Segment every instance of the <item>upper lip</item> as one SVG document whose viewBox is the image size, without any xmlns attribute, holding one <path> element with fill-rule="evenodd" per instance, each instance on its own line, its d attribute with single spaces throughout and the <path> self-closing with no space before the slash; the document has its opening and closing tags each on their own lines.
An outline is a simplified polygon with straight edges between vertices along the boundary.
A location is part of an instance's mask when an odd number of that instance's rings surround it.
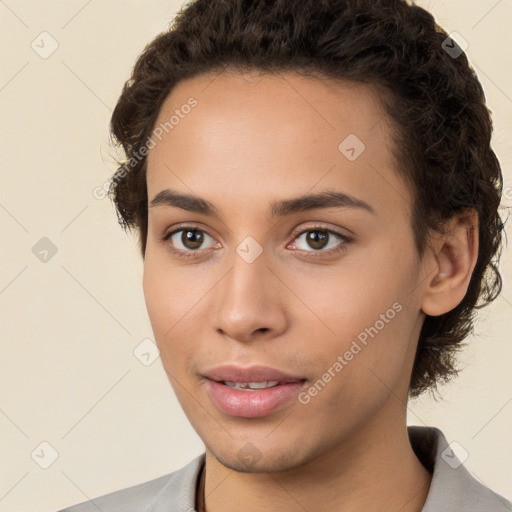
<svg viewBox="0 0 512 512">
<path fill-rule="evenodd" d="M 242 383 L 247 382 L 262 382 L 267 381 L 290 382 L 296 382 L 306 380 L 305 378 L 287 373 L 273 368 L 262 366 L 258 366 L 242 367 L 234 365 L 222 365 L 208 371 L 203 375 L 207 378 L 218 382 L 225 381 Z"/>
</svg>

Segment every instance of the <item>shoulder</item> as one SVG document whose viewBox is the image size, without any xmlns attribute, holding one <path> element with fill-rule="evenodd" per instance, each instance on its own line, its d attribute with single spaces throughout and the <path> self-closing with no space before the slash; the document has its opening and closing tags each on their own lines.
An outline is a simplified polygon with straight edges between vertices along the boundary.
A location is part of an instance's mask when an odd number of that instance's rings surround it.
<svg viewBox="0 0 512 512">
<path fill-rule="evenodd" d="M 78 504 L 62 510 L 59 512 L 96 512 L 100 511 L 105 512 L 141 512 L 147 510 L 154 512 L 163 512 L 169 510 L 176 512 L 190 512 L 194 511 L 197 479 L 205 459 L 204 453 L 194 459 L 185 466 L 178 470 L 168 474 L 146 482 L 101 496 Z"/>
<path fill-rule="evenodd" d="M 419 459 L 432 472 L 432 480 L 430 489 L 422 512 L 439 512 L 443 511 L 458 512 L 512 512 L 512 504 L 502 496 L 498 494 L 477 480 L 464 466 L 457 456 L 441 431 L 433 427 L 422 427 L 414 426 L 408 428 L 411 444 Z"/>
</svg>

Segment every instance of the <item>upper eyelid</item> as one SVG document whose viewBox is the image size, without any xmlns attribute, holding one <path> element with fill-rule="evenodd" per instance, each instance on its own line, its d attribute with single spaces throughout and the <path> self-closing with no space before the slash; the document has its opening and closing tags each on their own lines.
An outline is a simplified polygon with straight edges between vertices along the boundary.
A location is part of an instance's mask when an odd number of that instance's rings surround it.
<svg viewBox="0 0 512 512">
<path fill-rule="evenodd" d="M 334 229 L 329 228 L 320 226 L 316 226 L 305 228 L 295 231 L 294 231 L 290 234 L 292 235 L 296 238 L 301 235 L 308 232 L 315 231 L 324 231 L 337 236 L 347 239 L 349 239 L 349 236 Z"/>
<path fill-rule="evenodd" d="M 191 224 L 187 224 L 189 225 L 178 226 L 172 229 L 168 230 L 165 231 L 163 237 L 162 235 L 162 239 L 168 238 L 169 237 L 181 231 L 198 231 L 202 232 L 206 234 L 212 238 L 215 238 L 210 234 L 209 234 L 208 230 L 202 228 L 202 227 Z"/>
</svg>

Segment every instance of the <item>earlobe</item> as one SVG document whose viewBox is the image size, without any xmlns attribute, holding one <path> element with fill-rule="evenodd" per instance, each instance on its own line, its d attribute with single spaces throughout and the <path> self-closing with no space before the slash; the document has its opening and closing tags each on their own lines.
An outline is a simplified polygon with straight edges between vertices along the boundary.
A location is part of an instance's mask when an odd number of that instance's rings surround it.
<svg viewBox="0 0 512 512">
<path fill-rule="evenodd" d="M 445 232 L 436 242 L 433 247 L 433 253 L 430 261 L 435 263 L 435 274 L 427 280 L 421 308 L 424 313 L 430 316 L 439 316 L 455 308 L 463 299 L 467 291 L 478 256 L 478 219 L 476 211 L 471 210 L 453 218 L 447 223 Z"/>
</svg>

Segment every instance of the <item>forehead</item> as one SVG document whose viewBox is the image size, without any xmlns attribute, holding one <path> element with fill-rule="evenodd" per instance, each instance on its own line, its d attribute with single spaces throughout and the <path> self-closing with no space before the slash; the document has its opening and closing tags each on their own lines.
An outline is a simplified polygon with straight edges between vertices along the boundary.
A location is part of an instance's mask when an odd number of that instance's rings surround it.
<svg viewBox="0 0 512 512">
<path fill-rule="evenodd" d="M 388 182 L 395 191 L 387 191 L 395 196 L 400 184 L 389 183 L 397 180 L 393 154 L 392 127 L 381 100 L 382 92 L 375 87 L 346 81 L 306 77 L 293 73 L 269 74 L 254 71 L 207 73 L 179 82 L 166 99 L 160 110 L 154 129 L 166 126 L 148 154 L 148 190 L 150 197 L 166 186 L 183 189 L 183 178 L 193 191 L 205 190 L 205 179 L 209 182 L 209 190 L 216 186 L 226 191 L 235 184 L 239 194 L 255 192 L 255 186 L 270 186 L 268 191 L 286 190 L 286 194 L 303 194 L 320 182 L 324 185 L 360 192 L 364 189 L 378 193 L 378 187 Z M 185 108 L 192 97 L 197 104 L 192 108 Z M 174 115 L 174 123 L 169 127 L 169 121 Z M 383 193 L 380 201 L 388 201 Z"/>
<path fill-rule="evenodd" d="M 384 141 L 389 130 L 389 119 L 383 108 L 382 101 L 386 92 L 378 87 L 342 80 L 306 77 L 293 73 L 270 74 L 259 71 L 237 72 L 236 71 L 205 73 L 179 82 L 165 100 L 160 110 L 156 125 L 164 125 L 174 113 L 179 113 L 192 96 L 198 103 L 189 116 L 192 120 L 180 124 L 190 126 L 192 123 L 197 141 L 212 140 L 216 133 L 225 137 L 225 128 L 231 129 L 230 140 L 245 139 L 246 132 L 237 128 L 254 128 L 257 123 L 261 129 L 251 133 L 255 137 L 284 137 L 288 134 L 304 137 L 303 143 L 331 135 L 335 140 L 347 133 L 357 133 L 374 147 Z M 172 130 L 178 137 L 180 131 L 185 133 L 183 126 L 178 131 L 177 126 Z M 378 124 L 380 129 L 373 131 Z"/>
</svg>

